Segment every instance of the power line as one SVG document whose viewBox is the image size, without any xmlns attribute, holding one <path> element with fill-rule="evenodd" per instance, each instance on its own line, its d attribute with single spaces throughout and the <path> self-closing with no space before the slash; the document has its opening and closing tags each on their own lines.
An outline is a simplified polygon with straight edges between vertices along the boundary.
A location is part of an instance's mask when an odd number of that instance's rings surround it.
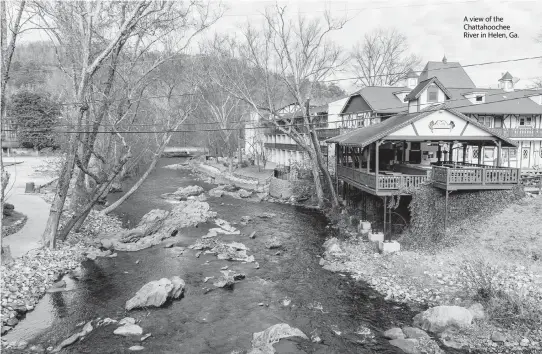
<svg viewBox="0 0 542 354">
<path fill-rule="evenodd" d="M 192 126 L 212 124 L 219 124 L 223 123 L 232 124 L 240 124 L 253 122 L 250 120 L 236 120 L 238 121 L 216 122 L 202 122 L 192 123 L 188 122 L 182 124 Z M 302 115 L 295 115 L 297 116 L 285 118 L 283 117 L 266 121 L 280 121 L 285 119 L 306 118 L 313 118 L 319 115 L 308 116 Z M 130 126 L 146 127 L 148 126 L 155 127 L 159 125 L 155 123 L 131 123 Z M 484 97 L 503 96 L 509 93 L 503 91 L 490 94 L 486 94 Z M 404 104 L 396 106 L 383 108 L 380 110 L 389 110 L 402 109 L 406 108 Z M 474 105 L 466 105 L 461 107 L 481 106 L 501 101 L 494 101 L 492 102 L 488 102 L 478 103 Z M 458 101 L 467 100 L 464 96 L 460 98 L 447 100 L 446 103 L 456 102 Z M 55 124 L 55 127 L 73 127 L 75 124 Z M 117 124 L 100 123 L 99 127 L 117 126 Z M 358 111 L 354 112 L 350 112 L 347 114 L 356 114 L 370 112 L 368 111 Z M 84 126 L 93 127 L 94 123 L 81 124 Z M 513 99 L 527 98 L 532 96 L 521 96 Z M 22 115 L 18 118 L 22 118 L 26 117 L 31 118 L 34 116 L 28 116 Z M 376 100 L 370 102 L 382 102 L 385 100 Z M 542 93 L 542 92 L 531 95 L 536 96 Z M 346 115 L 340 113 L 337 115 Z M 523 91 L 524 90 L 519 90 L 516 92 Z M 8 118 L 14 119 L 14 117 L 10 117 Z M 349 96 L 351 97 L 355 95 L 354 94 Z M 477 89 L 471 89 L 475 91 Z M 392 115 L 394 112 L 390 112 Z"/>
<path fill-rule="evenodd" d="M 538 59 L 542 59 L 542 56 L 535 56 L 533 57 L 527 57 L 488 62 L 476 63 L 451 67 L 437 68 L 431 71 L 449 70 L 468 67 L 490 65 L 499 63 L 514 62 Z M 182 94 L 160 95 L 145 97 L 132 101 L 133 102 L 146 99 L 161 98 L 175 97 L 194 96 L 198 94 L 192 94 L 184 93 Z M 120 101 L 125 101 L 129 99 L 123 98 L 122 99 L 104 100 L 95 99 L 89 101 L 85 101 L 86 104 L 100 102 L 108 102 L 110 103 Z M 359 77 L 352 77 L 348 78 L 335 79 L 323 80 L 318 81 L 320 82 L 329 82 L 349 80 L 355 79 L 359 79 Z M 387 74 L 382 74 L 366 76 L 366 78 L 373 78 L 386 76 L 393 75 L 400 75 L 405 73 L 389 73 Z M 81 105 L 83 102 L 68 102 L 64 103 L 56 103 L 62 106 Z M 423 70 L 419 71 L 414 72 L 423 72 Z"/>
<path fill-rule="evenodd" d="M 173 133 L 178 132 L 183 133 L 206 132 L 212 132 L 228 130 L 241 130 L 238 126 L 237 128 L 206 129 L 188 130 L 179 130 L 177 129 L 149 131 L 118 131 L 118 133 L 140 134 L 151 133 L 166 133 L 171 132 Z M 536 94 L 528 95 L 489 102 L 477 104 L 478 106 L 500 102 L 512 101 L 514 100 L 537 96 L 540 94 Z M 304 127 L 322 124 L 319 122 L 313 122 L 311 123 L 297 123 L 281 125 L 279 127 Z M 33 132 L 45 131 L 49 132 L 72 134 L 87 133 L 91 133 L 91 131 L 60 131 L 48 129 L 46 130 L 38 130 L 29 131 Z M 266 127 L 245 127 L 242 129 L 249 130 L 276 128 L 278 126 Z M 97 131 L 101 134 L 115 134 L 117 131 Z M 349 121 L 357 121 L 371 119 L 369 118 L 359 118 L 355 119 L 349 119 Z M 455 109 L 469 107 L 472 105 L 466 105 L 464 106 L 449 107 Z M 261 121 L 264 123 L 269 123 L 274 121 L 272 120 L 268 121 Z M 17 131 L 12 129 L 6 129 L 2 131 Z M 443 109 L 441 107 L 437 110 Z"/>
</svg>

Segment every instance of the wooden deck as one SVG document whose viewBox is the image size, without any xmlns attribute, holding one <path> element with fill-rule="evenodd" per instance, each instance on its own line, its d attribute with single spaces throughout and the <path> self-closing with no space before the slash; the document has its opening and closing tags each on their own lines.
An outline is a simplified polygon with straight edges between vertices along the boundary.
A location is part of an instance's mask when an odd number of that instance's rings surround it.
<svg viewBox="0 0 542 354">
<path fill-rule="evenodd" d="M 424 175 L 411 175 L 394 172 L 383 171 L 376 175 L 372 172 L 363 171 L 352 167 L 342 166 L 338 166 L 337 171 L 339 179 L 343 180 L 356 187 L 371 194 L 384 196 L 395 194 L 402 188 L 417 187 L 423 183 L 430 181 L 435 187 L 447 190 L 487 190 L 510 189 L 517 185 L 520 181 L 520 173 L 519 169 L 515 168 L 475 165 L 469 164 L 456 164 L 451 165 L 437 166 L 432 166 L 431 172 L 430 176 Z"/>
</svg>

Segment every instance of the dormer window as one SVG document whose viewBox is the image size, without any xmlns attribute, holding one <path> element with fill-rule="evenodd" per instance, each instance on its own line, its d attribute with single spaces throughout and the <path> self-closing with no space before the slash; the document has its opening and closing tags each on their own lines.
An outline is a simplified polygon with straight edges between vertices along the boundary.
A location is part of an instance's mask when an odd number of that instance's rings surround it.
<svg viewBox="0 0 542 354">
<path fill-rule="evenodd" d="M 477 95 L 476 98 L 476 102 L 480 102 L 479 103 L 483 102 L 483 98 L 485 98 L 481 95 Z"/>
<path fill-rule="evenodd" d="M 430 102 L 437 102 L 438 100 L 438 90 L 437 86 L 433 85 L 432 85 L 428 87 L 428 97 L 427 101 Z"/>
</svg>

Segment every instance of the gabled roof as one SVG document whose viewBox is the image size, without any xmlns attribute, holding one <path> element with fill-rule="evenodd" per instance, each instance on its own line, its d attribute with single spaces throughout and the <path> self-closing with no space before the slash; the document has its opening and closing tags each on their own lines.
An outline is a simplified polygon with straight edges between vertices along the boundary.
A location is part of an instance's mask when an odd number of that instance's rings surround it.
<svg viewBox="0 0 542 354">
<path fill-rule="evenodd" d="M 420 75 L 419 80 L 424 81 L 432 77 L 437 77 L 445 87 L 452 88 L 475 88 L 475 85 L 463 68 L 459 62 L 441 62 L 429 61 Z"/>
<path fill-rule="evenodd" d="M 436 77 L 432 77 L 432 78 L 425 80 L 421 82 L 406 96 L 404 100 L 407 101 L 418 99 L 421 94 L 429 85 L 433 83 L 437 85 L 445 94 L 448 98 L 452 97 L 451 93 L 444 86 Z"/>
<path fill-rule="evenodd" d="M 410 91 L 409 87 L 395 87 L 373 86 L 367 86 L 352 94 L 350 98 L 343 108 L 342 113 L 349 103 L 352 98 L 356 96 L 360 95 L 374 112 L 384 114 L 394 114 L 403 111 L 407 108 L 407 105 L 396 97 L 393 93 L 400 91 Z"/>
<path fill-rule="evenodd" d="M 536 91 L 528 90 L 518 90 L 507 92 L 501 89 L 488 89 L 478 88 L 474 90 L 470 89 L 449 89 L 455 97 L 446 102 L 447 106 L 456 109 L 462 113 L 467 114 L 542 114 L 542 105 L 539 105 L 527 97 L 536 95 Z M 485 93 L 485 102 L 476 104 L 472 102 L 464 96 L 469 93 Z"/>
<path fill-rule="evenodd" d="M 440 110 L 445 110 L 489 133 L 506 143 L 503 146 L 517 147 L 517 144 L 510 140 L 491 130 L 485 126 L 479 123 L 474 119 L 469 118 L 456 110 L 449 107 L 444 103 L 438 105 L 430 106 L 419 112 L 398 114 L 387 119 L 380 123 L 360 128 L 354 130 L 327 140 L 328 143 L 338 143 L 341 145 L 345 145 L 361 147 L 365 147 L 374 142 L 381 139 L 398 130 L 420 119 Z"/>
<path fill-rule="evenodd" d="M 513 80 L 513 76 L 508 72 L 506 72 L 501 78 L 499 81 L 506 81 L 511 80 L 509 81 Z"/>
</svg>

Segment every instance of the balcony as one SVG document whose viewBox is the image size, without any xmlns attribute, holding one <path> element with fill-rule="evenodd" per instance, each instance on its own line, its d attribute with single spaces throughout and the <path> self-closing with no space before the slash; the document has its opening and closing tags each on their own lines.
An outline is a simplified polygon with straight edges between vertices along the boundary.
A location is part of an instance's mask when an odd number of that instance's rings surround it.
<svg viewBox="0 0 542 354">
<path fill-rule="evenodd" d="M 518 128 L 491 128 L 491 130 L 498 134 L 507 138 L 512 138 L 510 139 L 519 138 L 542 138 L 542 128 L 522 127 Z"/>
<path fill-rule="evenodd" d="M 433 185 L 440 188 L 448 190 L 463 190 L 504 189 L 511 189 L 520 182 L 520 168 L 515 168 L 499 167 L 469 164 L 460 164 L 456 163 L 451 165 L 435 166 L 432 167 L 432 175 Z"/>
<path fill-rule="evenodd" d="M 478 165 L 454 163 L 446 164 L 446 163 L 441 166 L 432 166 L 430 175 L 425 173 L 421 170 L 420 174 L 405 174 L 400 172 L 388 171 L 380 171 L 378 175 L 373 172 L 369 172 L 355 168 L 346 166 L 337 166 L 338 177 L 346 182 L 374 195 L 390 195 L 395 194 L 400 190 L 406 188 L 415 188 L 426 182 L 431 182 L 435 187 L 447 190 L 487 190 L 510 189 L 519 183 L 520 174 L 518 168 L 510 168 Z"/>
<path fill-rule="evenodd" d="M 372 194 L 383 195 L 390 195 L 396 193 L 399 189 L 406 188 L 415 188 L 429 180 L 428 175 L 409 175 L 396 172 L 387 172 L 383 171 L 378 174 L 378 176 L 373 172 L 368 172 L 359 170 L 352 167 L 342 166 L 337 166 L 338 177 L 343 180 L 355 186 Z"/>
</svg>

